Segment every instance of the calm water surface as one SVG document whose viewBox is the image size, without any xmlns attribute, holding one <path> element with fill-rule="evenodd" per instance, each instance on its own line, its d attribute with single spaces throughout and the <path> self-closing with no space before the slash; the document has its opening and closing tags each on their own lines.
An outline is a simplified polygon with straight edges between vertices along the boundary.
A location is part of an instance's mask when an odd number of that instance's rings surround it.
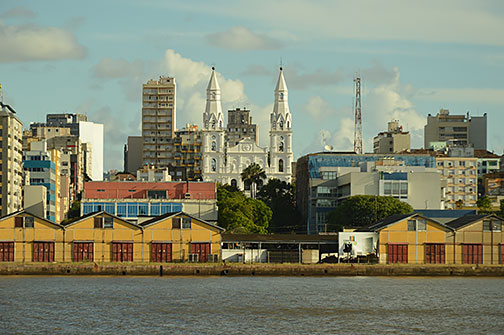
<svg viewBox="0 0 504 335">
<path fill-rule="evenodd" d="M 442 334 L 504 334 L 504 279 L 482 278 L 415 278 L 353 277 L 315 278 L 305 277 L 65 277 L 0 277 L 0 334 L 96 333 L 149 334 L 359 334 L 385 333 L 392 334 L 417 333 Z"/>
</svg>

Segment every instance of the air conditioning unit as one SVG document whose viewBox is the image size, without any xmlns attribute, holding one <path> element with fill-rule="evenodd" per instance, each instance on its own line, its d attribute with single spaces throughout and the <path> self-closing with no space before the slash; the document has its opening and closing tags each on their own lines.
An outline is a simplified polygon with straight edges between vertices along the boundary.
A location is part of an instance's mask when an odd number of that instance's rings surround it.
<svg viewBox="0 0 504 335">
<path fill-rule="evenodd" d="M 188 257 L 189 255 L 188 260 L 190 262 L 198 262 L 199 260 L 199 255 L 197 254 L 189 254 Z"/>
<path fill-rule="evenodd" d="M 215 263 L 219 261 L 219 255 L 217 254 L 210 254 L 208 258 L 208 262 L 213 262 Z"/>
</svg>

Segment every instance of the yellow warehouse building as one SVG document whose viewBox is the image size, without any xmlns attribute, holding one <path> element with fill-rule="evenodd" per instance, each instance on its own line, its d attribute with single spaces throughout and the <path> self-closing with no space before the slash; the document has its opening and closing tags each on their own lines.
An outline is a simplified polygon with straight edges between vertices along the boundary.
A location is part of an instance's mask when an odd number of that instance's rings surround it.
<svg viewBox="0 0 504 335">
<path fill-rule="evenodd" d="M 225 229 L 181 212 L 168 214 L 151 219 L 140 224 L 135 224 L 105 212 L 91 213 L 65 225 L 60 225 L 21 210 L 0 219 L 0 262 L 84 262 L 88 261 L 101 262 L 163 262 L 182 261 L 203 262 L 220 260 L 221 248 L 221 235 Z"/>
</svg>

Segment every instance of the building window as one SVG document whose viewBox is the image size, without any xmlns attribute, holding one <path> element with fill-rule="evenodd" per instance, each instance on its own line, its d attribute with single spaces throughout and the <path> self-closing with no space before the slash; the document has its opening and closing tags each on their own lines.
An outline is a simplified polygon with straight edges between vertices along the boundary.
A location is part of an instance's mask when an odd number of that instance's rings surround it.
<svg viewBox="0 0 504 335">
<path fill-rule="evenodd" d="M 416 220 L 408 220 L 408 231 L 416 231 Z"/>
<path fill-rule="evenodd" d="M 213 158 L 211 161 L 211 171 L 214 172 L 216 171 L 216 160 Z"/>
<path fill-rule="evenodd" d="M 212 151 L 216 151 L 216 142 L 214 141 L 212 141 L 211 148 Z"/>
<path fill-rule="evenodd" d="M 191 218 L 185 217 L 183 217 L 182 220 L 182 228 L 185 229 L 191 229 L 191 222 L 192 222 Z"/>
<path fill-rule="evenodd" d="M 237 180 L 236 179 L 232 179 L 231 182 L 231 186 L 235 188 L 237 188 Z"/>
<path fill-rule="evenodd" d="M 104 220 L 104 228 L 113 228 L 113 218 L 111 217 L 105 217 Z"/>
<path fill-rule="evenodd" d="M 284 163 L 282 159 L 280 159 L 279 162 L 279 172 L 284 172 Z"/>
<path fill-rule="evenodd" d="M 412 220 L 408 220 L 408 231 L 426 231 L 426 221 L 423 219 L 410 219 Z"/>
<path fill-rule="evenodd" d="M 284 151 L 284 143 L 282 142 L 280 142 L 279 147 L 279 151 L 282 152 Z"/>
<path fill-rule="evenodd" d="M 337 179 L 337 172 L 335 171 L 326 171 L 322 172 L 322 179 L 327 180 L 332 180 Z"/>
<path fill-rule="evenodd" d="M 501 232 L 502 230 L 502 222 L 499 220 L 484 220 L 483 223 L 483 231 L 488 232 L 492 231 L 497 232 Z"/>
</svg>

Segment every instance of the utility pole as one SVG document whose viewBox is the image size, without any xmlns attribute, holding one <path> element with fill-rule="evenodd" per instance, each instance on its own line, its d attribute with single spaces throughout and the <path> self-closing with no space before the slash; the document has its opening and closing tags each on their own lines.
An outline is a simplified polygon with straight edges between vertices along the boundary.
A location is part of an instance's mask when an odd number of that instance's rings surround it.
<svg viewBox="0 0 504 335">
<path fill-rule="evenodd" d="M 354 139 L 354 152 L 358 154 L 363 154 L 362 137 L 362 128 L 361 105 L 361 79 L 358 75 L 354 80 L 355 86 L 355 103 L 354 110 L 355 116 Z"/>
</svg>

